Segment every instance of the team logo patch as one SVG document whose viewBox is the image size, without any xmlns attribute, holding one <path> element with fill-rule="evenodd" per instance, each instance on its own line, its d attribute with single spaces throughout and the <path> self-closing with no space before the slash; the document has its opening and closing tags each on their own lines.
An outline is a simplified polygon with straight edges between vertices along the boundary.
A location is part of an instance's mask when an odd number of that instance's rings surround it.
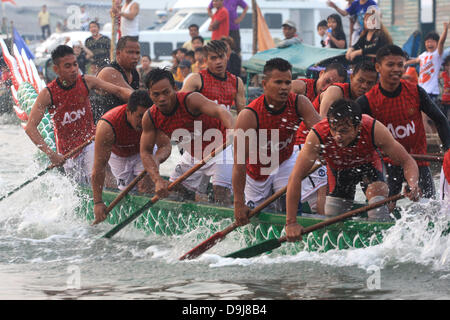
<svg viewBox="0 0 450 320">
<path fill-rule="evenodd" d="M 320 177 L 324 177 L 326 175 L 326 171 L 325 170 L 321 168 L 321 169 L 318 170 L 318 174 Z"/>
</svg>

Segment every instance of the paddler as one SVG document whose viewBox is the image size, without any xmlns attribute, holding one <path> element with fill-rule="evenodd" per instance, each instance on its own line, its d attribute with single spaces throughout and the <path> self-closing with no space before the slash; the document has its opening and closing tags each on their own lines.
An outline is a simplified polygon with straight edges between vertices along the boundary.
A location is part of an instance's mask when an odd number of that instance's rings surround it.
<svg viewBox="0 0 450 320">
<path fill-rule="evenodd" d="M 173 140 L 181 145 L 184 151 L 181 161 L 177 164 L 170 178 L 171 183 L 177 179 L 216 149 L 225 143 L 230 130 L 233 129 L 234 120 L 230 112 L 216 103 L 208 99 L 198 92 L 177 92 L 173 75 L 169 70 L 156 68 L 149 73 L 146 84 L 154 104 L 144 115 L 142 124 L 143 130 L 141 141 L 141 156 L 145 169 L 155 184 L 155 193 L 160 197 L 167 197 L 169 182 L 161 177 L 159 171 L 159 161 L 152 155 L 153 147 L 157 141 L 161 141 L 161 148 Z M 213 190 L 217 190 L 217 185 L 231 190 L 231 172 L 223 161 L 227 161 L 232 164 L 233 159 L 227 159 L 221 153 L 202 166 L 197 172 L 201 172 L 199 176 L 193 174 L 182 183 L 182 188 L 176 191 L 184 193 L 197 192 L 205 195 L 209 180 L 212 176 Z M 222 194 L 214 194 L 214 198 L 217 203 L 227 203 L 227 199 L 220 198 Z"/>
<path fill-rule="evenodd" d="M 94 142 L 87 146 L 78 154 L 66 162 L 63 155 L 74 149 L 95 135 L 95 129 L 89 97 L 90 90 L 97 89 L 116 94 L 127 101 L 133 90 L 116 86 L 92 76 L 79 74 L 79 67 L 73 49 L 65 45 L 59 45 L 52 53 L 53 69 L 58 76 L 45 89 L 40 92 L 32 107 L 25 130 L 34 144 L 49 157 L 50 161 L 56 166 L 64 165 L 65 172 L 80 183 L 89 183 L 94 159 Z M 50 114 L 52 120 L 55 136 L 57 151 L 53 151 L 44 140 L 37 128 L 47 110 Z"/>
<path fill-rule="evenodd" d="M 303 95 L 299 95 L 291 92 L 292 80 L 292 65 L 286 60 L 279 58 L 275 58 L 266 62 L 263 72 L 265 77 L 262 82 L 264 94 L 250 103 L 246 108 L 239 113 L 236 121 L 234 141 L 234 150 L 233 183 L 235 219 L 241 225 L 248 223 L 248 216 L 250 209 L 256 207 L 273 193 L 284 187 L 287 183 L 291 171 L 295 163 L 296 155 L 294 151 L 295 137 L 299 123 L 303 120 L 308 128 L 320 121 L 320 117 L 308 99 Z"/>
<path fill-rule="evenodd" d="M 228 48 L 226 42 L 219 40 L 213 40 L 203 47 L 206 54 L 206 59 L 207 69 L 191 74 L 184 82 L 181 92 L 199 92 L 207 98 L 217 103 L 229 111 L 234 109 L 239 113 L 245 106 L 245 94 L 244 85 L 241 79 L 230 73 L 226 69 L 228 58 L 227 54 Z M 220 198 L 227 204 L 231 204 L 231 188 L 225 188 L 217 184 L 214 191 L 215 196 L 221 194 Z M 228 164 L 222 164 L 223 168 L 229 170 L 229 175 L 231 178 L 232 168 L 232 161 Z M 225 152 L 232 160 L 232 148 L 231 144 Z M 197 179 L 202 179 L 199 172 L 193 174 L 199 177 Z"/>
<path fill-rule="evenodd" d="M 106 206 L 103 201 L 102 194 L 105 178 L 107 164 L 110 165 L 112 173 L 116 179 L 118 188 L 121 190 L 125 189 L 144 169 L 140 156 L 140 143 L 142 131 L 142 118 L 145 112 L 151 107 L 153 103 L 146 90 L 139 90 L 132 93 L 127 104 L 116 107 L 104 114 L 97 124 L 95 139 L 95 151 L 94 166 L 92 176 L 92 183 L 95 220 L 94 224 L 98 223 L 106 219 Z M 147 174 L 137 185 L 140 193 L 151 193 L 153 190 L 153 183 Z M 158 163 L 164 162 L 170 155 L 172 145 L 168 144 L 165 148 L 159 148 L 155 155 Z"/>
<path fill-rule="evenodd" d="M 419 176 L 417 164 L 414 160 L 406 151 L 404 147 L 393 138 L 389 131 L 383 124 L 367 115 L 363 115 L 358 104 L 351 100 L 341 99 L 332 104 L 327 114 L 327 118 L 316 124 L 308 134 L 305 145 L 300 152 L 289 180 L 286 201 L 287 212 L 286 221 L 286 234 L 288 241 L 300 240 L 303 228 L 297 223 L 297 217 L 298 203 L 301 196 L 302 184 L 300 177 L 304 176 L 311 168 L 318 157 L 322 155 L 328 165 L 329 189 L 329 194 L 326 199 L 325 212 L 327 216 L 332 217 L 350 210 L 353 204 L 357 184 L 360 183 L 370 204 L 385 199 L 388 194 L 388 187 L 384 180 L 381 159 L 376 152 L 378 148 L 385 153 L 401 166 L 410 188 L 406 195 L 412 200 L 418 200 L 419 194 L 418 180 Z M 385 206 L 379 209 L 370 210 L 368 214 L 370 219 L 389 220 L 389 209 Z"/>
<path fill-rule="evenodd" d="M 450 126 L 446 117 L 439 108 L 430 98 L 422 87 L 402 79 L 406 57 L 402 49 L 395 45 L 388 45 L 377 51 L 376 68 L 380 75 L 380 81 L 368 92 L 356 100 L 362 108 L 362 112 L 375 118 L 386 126 L 397 141 L 411 154 L 427 154 L 427 141 L 422 116 L 422 112 L 434 121 L 445 152 L 450 146 Z M 390 196 L 401 192 L 402 184 L 405 179 L 401 167 L 393 159 L 385 158 L 387 179 Z M 425 198 L 432 198 L 435 194 L 434 181 L 427 161 L 417 161 L 420 175 L 419 186 Z M 392 202 L 391 209 L 396 205 Z"/>
</svg>

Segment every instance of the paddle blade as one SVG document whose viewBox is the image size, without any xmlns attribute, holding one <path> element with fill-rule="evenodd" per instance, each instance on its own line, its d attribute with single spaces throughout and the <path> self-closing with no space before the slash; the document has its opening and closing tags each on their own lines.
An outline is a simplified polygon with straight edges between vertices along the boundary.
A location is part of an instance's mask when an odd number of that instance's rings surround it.
<svg viewBox="0 0 450 320">
<path fill-rule="evenodd" d="M 225 235 L 221 232 L 217 232 L 209 238 L 204 241 L 179 258 L 179 260 L 192 259 L 194 259 L 202 254 L 208 250 L 215 245 L 215 244 L 223 239 Z"/>
<path fill-rule="evenodd" d="M 274 250 L 275 249 L 281 246 L 281 244 L 278 239 L 270 239 L 268 240 L 267 240 L 257 244 L 240 250 L 227 255 L 224 257 L 235 258 L 251 258 L 259 255 L 268 251 Z"/>
</svg>

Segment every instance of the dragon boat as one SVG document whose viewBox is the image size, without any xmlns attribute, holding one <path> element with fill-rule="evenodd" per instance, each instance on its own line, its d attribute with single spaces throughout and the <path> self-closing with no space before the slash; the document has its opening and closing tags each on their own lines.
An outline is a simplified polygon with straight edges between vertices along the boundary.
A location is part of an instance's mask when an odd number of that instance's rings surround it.
<svg viewBox="0 0 450 320">
<path fill-rule="evenodd" d="M 134 227 L 149 233 L 167 236 L 181 235 L 202 228 L 203 232 L 198 234 L 199 241 L 224 228 L 233 222 L 234 217 L 233 208 L 215 206 L 211 204 L 188 201 L 180 201 L 164 199 L 156 202 L 137 219 L 133 223 Z M 301 250 L 324 251 L 335 249 L 360 248 L 380 244 L 383 239 L 383 231 L 393 226 L 395 222 L 387 222 L 367 221 L 363 216 L 334 224 L 323 229 L 309 233 L 302 242 L 286 246 L 292 254 Z M 28 119 L 28 115 L 38 94 L 46 85 L 39 77 L 33 61 L 28 59 L 24 53 L 19 53 L 14 44 L 12 56 L 1 38 L 0 43 L 5 59 L 13 75 L 12 95 L 15 103 L 14 110 L 24 127 Z M 278 238 L 284 234 L 285 214 L 281 212 L 275 212 L 263 211 L 253 218 L 249 225 L 241 227 L 236 230 L 237 234 L 243 237 L 247 246 L 255 244 L 265 240 Z M 128 194 L 109 214 L 105 222 L 115 226 L 149 201 L 148 195 Z M 78 190 L 80 203 L 75 212 L 90 222 L 94 219 L 93 209 L 92 192 L 89 186 L 80 186 Z M 47 111 L 38 127 L 39 131 L 48 145 L 56 151 L 56 146 L 52 123 Z M 307 227 L 323 221 L 323 217 L 312 214 L 307 204 L 303 209 L 304 215 L 297 217 L 298 221 L 302 226 Z M 105 190 L 102 195 L 107 205 L 117 197 L 120 192 L 112 190 Z M 363 206 L 367 203 L 355 203 L 355 208 Z M 41 159 L 45 159 L 42 153 L 38 153 Z"/>
</svg>

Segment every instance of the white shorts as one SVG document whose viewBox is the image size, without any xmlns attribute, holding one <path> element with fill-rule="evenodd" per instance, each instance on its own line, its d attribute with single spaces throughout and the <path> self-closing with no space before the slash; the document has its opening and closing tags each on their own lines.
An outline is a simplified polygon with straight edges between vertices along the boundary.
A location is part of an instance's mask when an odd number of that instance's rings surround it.
<svg viewBox="0 0 450 320">
<path fill-rule="evenodd" d="M 309 200 L 316 197 L 313 196 L 320 188 L 328 184 L 327 171 L 327 166 L 321 166 L 315 171 L 304 179 L 303 178 L 302 185 L 302 202 L 307 201 L 311 204 Z M 294 146 L 294 152 L 297 158 L 300 150 L 299 146 Z"/>
<path fill-rule="evenodd" d="M 92 142 L 84 148 L 80 154 L 77 157 L 69 159 L 64 163 L 63 167 L 67 175 L 73 179 L 78 183 L 83 184 L 90 184 L 91 178 L 94 162 L 94 156 L 95 142 Z"/>
<path fill-rule="evenodd" d="M 264 181 L 258 181 L 254 179 L 247 175 L 246 178 L 246 183 L 244 191 L 245 195 L 245 201 L 247 206 L 253 208 L 259 205 L 271 195 L 286 186 L 288 182 L 291 173 L 294 167 L 296 159 L 296 154 L 293 152 L 290 158 L 281 163 L 280 167 Z"/>
<path fill-rule="evenodd" d="M 440 180 L 440 200 L 441 200 L 447 203 L 447 205 L 450 205 L 450 186 L 445 177 L 445 175 L 443 171 L 443 169 L 441 169 Z"/>
<path fill-rule="evenodd" d="M 233 147 L 231 144 L 222 152 L 212 159 L 210 160 L 195 172 L 182 182 L 182 184 L 186 189 L 203 194 L 207 193 L 207 189 L 210 178 L 212 185 L 224 187 L 232 190 L 232 172 L 234 159 L 233 158 Z M 173 182 L 194 166 L 201 161 L 196 159 L 187 152 L 184 152 L 181 161 L 176 166 L 170 177 L 170 181 Z"/>
<path fill-rule="evenodd" d="M 126 188 L 136 176 L 138 176 L 144 169 L 139 153 L 128 157 L 121 157 L 113 153 L 112 152 L 108 163 L 110 164 L 112 174 L 113 174 L 117 181 L 117 185 L 120 190 L 122 190 Z"/>
</svg>

